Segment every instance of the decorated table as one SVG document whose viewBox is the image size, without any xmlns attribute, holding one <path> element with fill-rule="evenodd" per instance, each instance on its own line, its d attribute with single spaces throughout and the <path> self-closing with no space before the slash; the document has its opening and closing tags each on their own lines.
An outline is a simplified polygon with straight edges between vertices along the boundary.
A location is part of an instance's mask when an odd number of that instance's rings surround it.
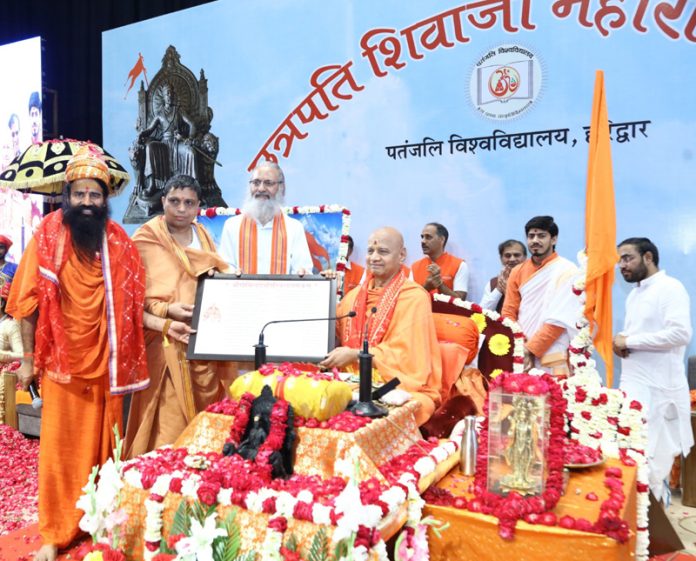
<svg viewBox="0 0 696 561">
<path fill-rule="evenodd" d="M 522 521 L 518 522 L 514 540 L 502 540 L 498 533 L 498 520 L 492 516 L 438 503 L 452 503 L 457 499 L 471 500 L 473 496 L 469 489 L 473 483 L 473 477 L 464 476 L 457 467 L 425 494 L 426 504 L 423 515 L 431 515 L 441 522 L 449 523 L 450 527 L 438 538 L 431 534 L 429 541 L 431 560 L 449 560 L 472 559 L 532 561 L 542 558 L 563 561 L 581 559 L 589 561 L 622 560 L 631 558 L 635 550 L 636 528 L 636 468 L 622 465 L 620 461 L 609 458 L 604 465 L 577 471 L 571 471 L 566 491 L 552 512 L 556 523 L 566 516 L 593 522 L 600 516 L 600 504 L 608 495 L 608 490 L 603 484 L 606 468 L 619 468 L 623 474 L 620 479 L 626 499 L 619 512 L 620 517 L 627 521 L 630 534 L 627 541 L 622 543 L 605 535 L 565 528 L 557 525 L 531 524 Z M 596 500 L 588 500 L 587 495 Z"/>
</svg>

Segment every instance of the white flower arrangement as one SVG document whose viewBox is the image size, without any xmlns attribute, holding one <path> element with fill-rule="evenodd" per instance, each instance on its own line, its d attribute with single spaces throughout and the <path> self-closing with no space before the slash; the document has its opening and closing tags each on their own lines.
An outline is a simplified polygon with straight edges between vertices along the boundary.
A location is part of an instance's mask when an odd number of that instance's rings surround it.
<svg viewBox="0 0 696 561">
<path fill-rule="evenodd" d="M 116 447 L 113 451 L 113 458 L 109 458 L 101 467 L 94 466 L 91 472 L 87 483 L 82 489 L 83 493 L 76 503 L 76 508 L 83 510 L 84 514 L 79 522 L 79 528 L 92 536 L 93 543 L 104 543 L 116 548 L 119 540 L 119 526 L 125 522 L 127 517 L 124 510 L 120 506 L 120 493 L 124 485 L 122 475 L 122 465 L 120 460 L 122 448 L 122 441 L 118 432 L 115 427 Z M 99 482 L 95 483 L 98 477 Z"/>
</svg>

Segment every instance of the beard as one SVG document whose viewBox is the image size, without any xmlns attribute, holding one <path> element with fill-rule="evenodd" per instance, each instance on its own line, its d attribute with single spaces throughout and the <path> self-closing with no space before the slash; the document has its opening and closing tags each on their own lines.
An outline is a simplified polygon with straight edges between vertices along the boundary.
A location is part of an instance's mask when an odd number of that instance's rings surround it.
<svg viewBox="0 0 696 561">
<path fill-rule="evenodd" d="M 107 202 L 102 207 L 82 205 L 69 206 L 63 209 L 63 224 L 69 227 L 71 233 L 73 246 L 77 253 L 79 258 L 86 261 L 94 260 L 96 253 L 100 251 L 105 234 L 106 224 L 111 212 Z M 86 214 L 85 210 L 91 210 L 91 214 Z"/>
<path fill-rule="evenodd" d="M 242 212 L 253 217 L 262 224 L 266 224 L 275 216 L 280 213 L 285 202 L 284 197 L 279 191 L 273 199 L 255 198 L 249 193 L 246 197 L 242 207 Z"/>
<path fill-rule="evenodd" d="M 622 275 L 625 281 L 631 283 L 638 283 L 645 279 L 648 275 L 648 271 L 647 267 L 645 263 L 641 263 L 633 271 L 629 271 L 623 272 L 622 270 Z"/>
</svg>

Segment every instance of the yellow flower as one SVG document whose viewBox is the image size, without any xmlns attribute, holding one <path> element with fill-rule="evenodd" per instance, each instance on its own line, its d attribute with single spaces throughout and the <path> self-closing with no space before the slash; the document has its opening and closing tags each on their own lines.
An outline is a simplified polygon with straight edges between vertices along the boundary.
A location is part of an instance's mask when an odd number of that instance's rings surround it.
<svg viewBox="0 0 696 561">
<path fill-rule="evenodd" d="M 510 338 L 505 335 L 501 334 L 494 334 L 490 339 L 488 345 L 489 349 L 494 355 L 499 356 L 504 356 L 508 354 L 510 350 L 511 346 Z"/>
<path fill-rule="evenodd" d="M 502 373 L 504 371 L 501 369 L 494 369 L 490 374 L 490 378 L 492 379 L 496 377 Z"/>
<path fill-rule="evenodd" d="M 476 323 L 479 333 L 483 333 L 487 325 L 486 317 L 481 313 L 476 313 L 471 315 L 471 319 Z"/>
<path fill-rule="evenodd" d="M 103 561 L 103 556 L 102 552 L 97 550 L 98 551 L 92 551 L 87 554 L 83 559 L 83 561 Z"/>
</svg>

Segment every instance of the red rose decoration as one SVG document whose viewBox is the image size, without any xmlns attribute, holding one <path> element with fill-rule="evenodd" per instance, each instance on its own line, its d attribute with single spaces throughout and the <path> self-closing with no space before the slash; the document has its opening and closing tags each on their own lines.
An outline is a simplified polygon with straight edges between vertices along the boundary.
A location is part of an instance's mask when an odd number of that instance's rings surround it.
<svg viewBox="0 0 696 561">
<path fill-rule="evenodd" d="M 167 547 L 170 549 L 174 550 L 176 545 L 180 539 L 184 538 L 186 536 L 183 534 L 174 534 L 169 536 L 167 540 Z"/>
<path fill-rule="evenodd" d="M 561 517 L 558 523 L 559 526 L 566 529 L 571 529 L 575 528 L 575 520 L 572 516 L 566 515 L 562 517 Z"/>
<path fill-rule="evenodd" d="M 216 504 L 217 500 L 217 495 L 221 485 L 210 482 L 202 482 L 199 486 L 197 491 L 197 495 L 200 501 L 204 504 L 210 506 Z"/>
<path fill-rule="evenodd" d="M 209 218 L 214 218 L 216 215 L 216 211 L 214 207 L 210 207 L 205 210 L 205 216 Z"/>
<path fill-rule="evenodd" d="M 182 483 L 182 482 L 181 478 L 172 478 L 170 481 L 169 490 L 172 492 L 177 493 L 181 493 Z"/>
<path fill-rule="evenodd" d="M 285 517 L 274 517 L 269 520 L 268 524 L 268 528 L 276 531 L 282 534 L 287 530 L 287 521 Z"/>
</svg>

